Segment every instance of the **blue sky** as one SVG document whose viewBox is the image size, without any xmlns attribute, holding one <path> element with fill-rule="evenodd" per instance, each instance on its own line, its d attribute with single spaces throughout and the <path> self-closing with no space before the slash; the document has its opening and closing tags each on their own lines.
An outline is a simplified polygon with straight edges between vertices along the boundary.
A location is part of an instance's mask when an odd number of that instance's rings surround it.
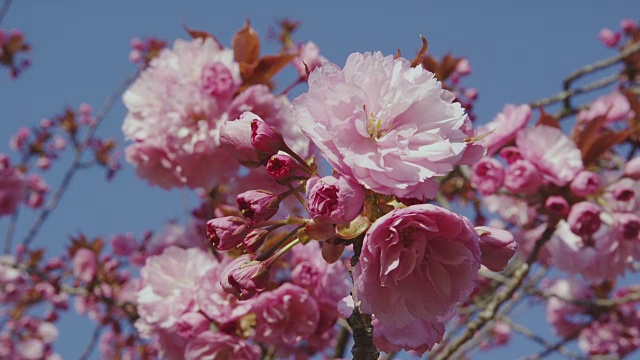
<svg viewBox="0 0 640 360">
<path fill-rule="evenodd" d="M 418 35 L 423 34 L 430 42 L 430 52 L 440 55 L 449 52 L 470 58 L 474 73 L 464 81 L 467 86 L 479 89 L 480 98 L 475 109 L 481 122 L 489 121 L 507 103 L 528 102 L 561 91 L 561 79 L 580 66 L 614 54 L 598 42 L 597 35 L 602 26 L 617 30 L 621 18 L 640 14 L 640 1 L 584 1 L 576 2 L 542 1 L 402 1 L 330 1 L 306 2 L 289 0 L 265 1 L 81 1 L 58 0 L 54 1 L 14 1 L 3 23 L 2 28 L 16 27 L 22 30 L 33 47 L 31 58 L 34 66 L 15 82 L 0 73 L 0 152 L 8 151 L 8 139 L 20 126 L 36 124 L 40 119 L 60 112 L 67 104 L 76 107 L 82 102 L 89 102 L 96 110 L 122 79 L 136 69 L 128 62 L 129 42 L 132 37 L 156 36 L 169 41 L 185 36 L 181 23 L 210 32 L 227 45 L 232 35 L 248 17 L 263 39 L 275 19 L 286 17 L 302 20 L 303 25 L 295 37 L 300 41 L 312 40 L 318 44 L 324 56 L 341 66 L 351 52 L 379 50 L 386 54 L 395 53 L 399 47 L 407 57 L 412 57 L 420 42 Z M 81 230 L 91 236 L 106 235 L 131 231 L 138 234 L 147 229 L 160 229 L 167 218 L 183 218 L 193 196 L 183 191 L 166 191 L 149 187 L 135 176 L 132 168 L 127 164 L 112 183 L 105 183 L 102 172 L 79 173 L 57 211 L 46 224 L 35 244 L 60 249 L 70 235 Z M 65 322 L 58 350 L 65 358 L 76 358 L 83 350 L 78 346 L 88 334 L 87 322 L 74 319 Z M 120 128 L 126 110 L 119 101 L 100 129 L 100 135 L 123 141 Z M 509 358 L 537 349 L 535 345 L 524 344 L 504 355 Z M 61 164 L 50 172 L 49 183 L 55 188 L 65 165 Z M 17 232 L 22 235 L 32 219 L 26 210 Z M 7 227 L 6 219 L 0 219 L 0 234 Z M 539 315 L 528 320 L 541 326 Z M 262 51 L 275 50 L 276 44 Z"/>
</svg>

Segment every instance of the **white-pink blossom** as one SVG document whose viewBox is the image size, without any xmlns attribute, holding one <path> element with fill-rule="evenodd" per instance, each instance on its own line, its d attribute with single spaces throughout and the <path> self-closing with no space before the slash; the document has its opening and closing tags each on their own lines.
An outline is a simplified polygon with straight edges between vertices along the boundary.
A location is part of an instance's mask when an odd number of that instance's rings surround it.
<svg viewBox="0 0 640 360">
<path fill-rule="evenodd" d="M 380 52 L 363 54 L 355 53 L 349 56 L 343 69 L 327 62 L 309 75 L 309 91 L 293 101 L 293 114 L 302 130 L 318 148 L 330 164 L 341 173 L 356 180 L 366 187 L 380 193 L 395 195 L 399 197 L 428 198 L 435 196 L 438 184 L 434 177 L 446 174 L 452 170 L 454 165 L 473 162 L 481 156 L 483 151 L 479 146 L 470 144 L 465 140 L 472 136 L 470 122 L 461 105 L 453 101 L 454 95 L 442 89 L 441 84 L 432 73 L 420 67 L 412 68 L 407 60 L 390 56 L 384 57 Z"/>
</svg>

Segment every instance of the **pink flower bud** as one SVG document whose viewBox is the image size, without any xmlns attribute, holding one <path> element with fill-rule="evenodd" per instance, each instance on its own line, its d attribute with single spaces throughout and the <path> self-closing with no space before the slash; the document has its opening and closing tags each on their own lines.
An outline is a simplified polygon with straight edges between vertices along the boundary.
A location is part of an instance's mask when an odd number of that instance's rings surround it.
<svg viewBox="0 0 640 360">
<path fill-rule="evenodd" d="M 456 66 L 455 71 L 462 76 L 465 76 L 471 74 L 472 70 L 469 60 L 467 58 L 463 58 L 458 62 Z"/>
<path fill-rule="evenodd" d="M 575 179 L 571 182 L 570 187 L 571 191 L 576 195 L 582 197 L 594 194 L 600 187 L 601 184 L 599 176 L 595 173 L 588 171 L 582 171 L 576 175 Z"/>
<path fill-rule="evenodd" d="M 31 134 L 31 130 L 26 127 L 22 127 L 11 137 L 10 142 L 10 148 L 14 150 L 20 150 L 25 144 L 28 138 Z"/>
<path fill-rule="evenodd" d="M 50 158 L 46 157 L 39 157 L 37 161 L 36 162 L 37 167 L 40 169 L 44 170 L 48 169 L 51 165 L 51 161 Z"/>
<path fill-rule="evenodd" d="M 619 213 L 614 215 L 615 223 L 615 228 L 617 233 L 620 238 L 627 240 L 637 240 L 640 232 L 640 217 L 635 214 L 631 213 Z"/>
<path fill-rule="evenodd" d="M 341 175 L 333 175 L 321 178 L 315 176 L 309 179 L 307 183 L 307 208 L 311 217 L 316 220 L 336 224 L 347 223 L 356 218 L 360 213 L 363 206 L 365 195 L 364 191 L 361 185 L 352 181 Z"/>
<path fill-rule="evenodd" d="M 568 202 L 564 197 L 560 196 L 551 196 L 546 199 L 545 206 L 547 210 L 553 215 L 560 216 L 566 216 L 569 212 L 570 208 Z"/>
<path fill-rule="evenodd" d="M 85 283 L 88 283 L 92 281 L 96 273 L 97 267 L 96 257 L 94 252 L 87 248 L 78 248 L 73 257 L 72 263 L 73 269 L 73 274 L 76 278 Z"/>
<path fill-rule="evenodd" d="M 481 253 L 481 263 L 490 270 L 497 272 L 502 271 L 506 266 L 515 253 L 517 248 L 517 244 L 514 240 L 513 236 L 509 231 L 483 226 L 475 228 L 479 235 L 479 241 Z"/>
<path fill-rule="evenodd" d="M 268 162 L 266 166 L 267 171 L 275 180 L 282 181 L 288 180 L 292 177 L 304 177 L 305 175 L 297 161 L 290 156 L 285 154 L 276 154 L 271 157 Z"/>
<path fill-rule="evenodd" d="M 542 178 L 539 171 L 534 164 L 527 160 L 517 160 L 509 165 L 505 177 L 505 187 L 510 191 L 514 193 L 533 194 L 539 189 L 542 184 Z"/>
<path fill-rule="evenodd" d="M 322 245 L 321 253 L 323 258 L 327 263 L 332 264 L 336 262 L 340 259 L 345 248 L 345 244 L 334 244 L 328 241 L 324 241 Z"/>
<path fill-rule="evenodd" d="M 22 175 L 15 170 L 15 168 L 8 168 L 4 169 L 0 169 L 0 216 L 13 214 L 18 207 L 20 203 L 24 198 L 27 192 L 27 184 Z"/>
<path fill-rule="evenodd" d="M 599 36 L 598 34 L 600 40 L 605 46 L 610 47 L 614 47 L 617 45 L 621 38 L 621 34 L 617 32 L 613 32 L 612 30 L 607 28 L 603 28 L 599 33 Z"/>
<path fill-rule="evenodd" d="M 121 256 L 128 256 L 136 250 L 137 244 L 133 234 L 129 232 L 129 233 L 122 235 L 118 235 L 114 236 L 111 240 L 111 245 L 115 254 Z"/>
<path fill-rule="evenodd" d="M 203 332 L 209 329 L 209 321 L 202 313 L 198 312 L 189 312 L 182 315 L 176 324 L 176 330 L 179 335 L 187 339 L 194 337 Z"/>
<path fill-rule="evenodd" d="M 255 149 L 270 156 L 275 155 L 278 151 L 284 147 L 284 143 L 281 135 L 280 135 L 268 124 L 258 117 L 251 122 L 251 143 Z"/>
<path fill-rule="evenodd" d="M 482 195 L 489 195 L 494 193 L 502 187 L 505 176 L 505 170 L 501 163 L 497 160 L 491 157 L 487 157 L 480 160 L 471 167 L 471 183 Z"/>
<path fill-rule="evenodd" d="M 622 20 L 621 19 L 620 26 L 622 29 L 626 34 L 630 34 L 634 32 L 637 27 L 637 23 L 633 20 L 628 18 L 626 18 Z"/>
<path fill-rule="evenodd" d="M 624 167 L 624 173 L 626 176 L 631 178 L 635 180 L 640 180 L 640 156 L 638 156 L 627 162 Z"/>
<path fill-rule="evenodd" d="M 477 100 L 478 96 L 478 90 L 474 88 L 469 88 L 464 91 L 464 96 L 471 100 Z"/>
<path fill-rule="evenodd" d="M 635 190 L 631 187 L 629 183 L 625 181 L 620 181 L 612 185 L 611 185 L 609 190 L 613 196 L 617 201 L 624 202 L 632 201 L 635 197 Z"/>
<path fill-rule="evenodd" d="M 46 129 L 53 127 L 54 123 L 53 121 L 47 118 L 43 118 L 42 120 L 41 118 L 40 124 L 41 128 Z"/>
<path fill-rule="evenodd" d="M 247 236 L 243 239 L 243 243 L 247 252 L 251 253 L 255 253 L 263 244 L 269 232 L 264 229 L 254 229 L 249 232 Z"/>
<path fill-rule="evenodd" d="M 281 200 L 280 196 L 265 190 L 250 190 L 237 195 L 237 201 L 238 207 L 244 217 L 252 222 L 260 222 L 268 220 L 277 213 Z"/>
<path fill-rule="evenodd" d="M 265 289 L 270 276 L 268 267 L 263 262 L 257 261 L 250 255 L 242 255 L 227 265 L 222 271 L 220 278 L 220 284 L 226 292 L 231 294 L 240 300 L 246 300 L 251 298 Z"/>
<path fill-rule="evenodd" d="M 207 222 L 207 234 L 213 246 L 219 251 L 223 251 L 231 249 L 240 245 L 249 231 L 249 225 L 246 220 L 235 216 L 226 216 L 212 219 Z"/>
<path fill-rule="evenodd" d="M 580 236 L 589 236 L 596 232 L 601 227 L 601 221 L 600 217 L 601 211 L 600 207 L 590 202 L 580 202 L 573 205 L 568 216 L 567 221 L 569 224 L 572 232 Z"/>
</svg>

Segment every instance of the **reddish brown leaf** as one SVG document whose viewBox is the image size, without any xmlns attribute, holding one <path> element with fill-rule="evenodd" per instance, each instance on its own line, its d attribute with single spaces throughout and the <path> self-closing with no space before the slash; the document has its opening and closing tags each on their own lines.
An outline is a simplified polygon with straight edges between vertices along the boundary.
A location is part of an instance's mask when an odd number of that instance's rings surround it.
<svg viewBox="0 0 640 360">
<path fill-rule="evenodd" d="M 628 89 L 623 89 L 621 92 L 627 99 L 629 103 L 631 108 L 634 112 L 635 114 L 634 118 L 630 119 L 630 125 L 633 126 L 640 124 L 640 101 L 638 101 L 638 97 L 635 93 Z"/>
<path fill-rule="evenodd" d="M 250 77 L 244 79 L 244 84 L 240 91 L 251 85 L 260 84 L 268 84 L 273 76 L 296 57 L 296 54 L 281 54 L 277 55 L 268 55 L 260 58 L 253 72 Z"/>
<path fill-rule="evenodd" d="M 594 118 L 583 126 L 582 128 L 576 128 L 576 129 L 573 135 L 573 139 L 579 149 L 582 151 L 583 157 L 586 153 L 587 149 L 591 147 L 596 140 L 599 132 L 601 131 L 605 122 L 607 118 L 606 115 L 601 115 Z M 579 126 L 580 124 L 575 125 Z"/>
<path fill-rule="evenodd" d="M 401 55 L 401 51 L 398 47 L 396 56 L 394 56 L 394 60 L 399 58 L 403 55 Z"/>
<path fill-rule="evenodd" d="M 210 38 L 215 41 L 217 45 L 222 48 L 223 46 L 218 39 L 209 33 L 205 31 L 193 29 L 189 28 L 186 24 L 182 24 L 183 27 L 188 34 L 194 39 L 205 39 Z"/>
<path fill-rule="evenodd" d="M 234 53 L 234 57 L 237 62 L 242 63 L 253 64 L 258 60 L 260 51 L 260 41 L 257 32 L 251 27 L 248 18 L 245 25 L 245 26 L 235 33 L 232 40 L 232 45 Z"/>
<path fill-rule="evenodd" d="M 585 166 L 587 166 L 597 159 L 601 155 L 610 149 L 614 146 L 623 142 L 633 133 L 634 129 L 627 129 L 617 132 L 610 132 L 597 136 L 594 141 L 587 146 L 583 151 L 583 162 Z"/>
<path fill-rule="evenodd" d="M 559 122 L 554 116 L 547 114 L 544 110 L 542 106 L 539 109 L 540 113 L 540 117 L 537 122 L 536 125 L 544 125 L 554 127 L 559 129 L 561 128 Z"/>
<path fill-rule="evenodd" d="M 433 57 L 429 55 L 425 55 L 422 60 L 422 64 L 423 68 L 433 73 L 437 73 L 439 70 L 439 62 Z"/>
<path fill-rule="evenodd" d="M 420 35 L 420 37 L 422 41 L 422 45 L 416 56 L 412 61 L 411 63 L 411 67 L 415 67 L 421 64 L 422 60 L 428 49 L 428 42 L 424 36 Z M 399 49 L 398 51 L 398 55 L 400 53 Z"/>
</svg>

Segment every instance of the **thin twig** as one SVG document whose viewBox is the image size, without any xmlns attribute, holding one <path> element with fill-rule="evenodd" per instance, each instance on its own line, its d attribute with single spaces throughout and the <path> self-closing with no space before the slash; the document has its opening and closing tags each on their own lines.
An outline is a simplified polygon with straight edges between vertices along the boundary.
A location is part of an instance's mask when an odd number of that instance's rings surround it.
<svg viewBox="0 0 640 360">
<path fill-rule="evenodd" d="M 12 246 L 13 233 L 14 235 L 15 227 L 17 222 L 19 210 L 17 209 L 16 209 L 9 220 L 4 242 L 4 246 L 3 253 L 7 255 L 10 251 Z"/>
<path fill-rule="evenodd" d="M 10 6 L 12 2 L 12 0 L 5 0 L 0 8 L 0 24 L 1 24 L 8 11 Z"/>
<path fill-rule="evenodd" d="M 469 323 L 463 334 L 457 339 L 449 344 L 435 359 L 441 360 L 448 359 L 453 355 L 466 343 L 473 338 L 477 331 L 481 330 L 487 323 L 495 317 L 500 307 L 508 300 L 509 300 L 516 291 L 523 283 L 529 273 L 531 266 L 536 260 L 539 252 L 544 245 L 551 237 L 555 230 L 555 224 L 546 226 L 547 227 L 541 238 L 537 241 L 533 250 L 525 263 L 521 264 L 514 272 L 512 276 L 513 282 L 505 287 L 502 292 L 498 293 L 493 299 L 479 315 L 476 319 Z"/>
<path fill-rule="evenodd" d="M 613 74 L 613 75 L 606 77 L 588 84 L 584 86 L 577 89 L 568 89 L 549 97 L 537 100 L 529 104 L 532 107 L 546 106 L 552 104 L 563 101 L 574 96 L 586 93 L 605 87 L 614 83 L 621 79 L 619 74 Z"/>
<path fill-rule="evenodd" d="M 115 103 L 138 76 L 139 72 L 136 72 L 125 79 L 116 89 L 109 98 L 107 98 L 101 109 L 97 114 L 95 123 L 89 128 L 82 146 L 77 149 L 71 164 L 64 176 L 62 182 L 53 196 L 42 211 L 30 229 L 23 241 L 23 246 L 28 247 L 33 240 L 44 223 L 50 214 L 56 207 L 67 189 L 76 172 L 81 168 L 81 160 L 92 139 L 95 132 L 100 124 L 109 112 Z"/>
<path fill-rule="evenodd" d="M 516 332 L 547 348 L 551 348 L 556 347 L 558 352 L 568 358 L 573 359 L 584 359 L 581 357 L 562 346 L 558 346 L 536 334 L 528 328 L 520 324 L 516 323 L 506 316 L 502 316 L 498 319 L 506 323 Z"/>
<path fill-rule="evenodd" d="M 597 71 L 608 67 L 614 65 L 630 55 L 640 50 L 640 42 L 636 42 L 616 55 L 612 57 L 605 59 L 583 67 L 577 70 L 572 73 L 564 80 L 564 84 L 570 84 L 579 78 L 583 76 Z"/>
<path fill-rule="evenodd" d="M 351 333 L 347 323 L 340 327 L 342 328 L 338 338 L 334 351 L 333 358 L 338 359 L 343 358 L 345 353 L 349 338 Z"/>
<path fill-rule="evenodd" d="M 100 323 L 95 329 L 89 342 L 83 352 L 78 359 L 79 360 L 85 360 L 89 359 L 90 356 L 98 342 L 99 337 L 102 331 L 103 326 Z"/>
</svg>

